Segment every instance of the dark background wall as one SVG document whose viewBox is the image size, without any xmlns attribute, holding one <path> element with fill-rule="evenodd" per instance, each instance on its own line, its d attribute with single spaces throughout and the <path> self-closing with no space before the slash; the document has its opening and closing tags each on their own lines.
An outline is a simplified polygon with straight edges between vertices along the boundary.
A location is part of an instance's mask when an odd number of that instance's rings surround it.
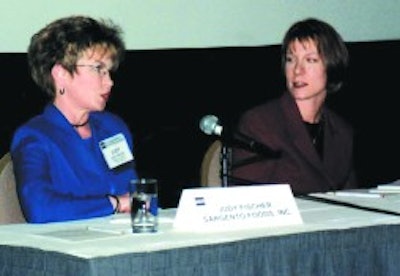
<svg viewBox="0 0 400 276">
<path fill-rule="evenodd" d="M 254 47 L 233 47 L 194 49 L 144 50 L 128 51 L 126 58 L 114 78 L 115 85 L 107 108 L 123 117 L 130 127 L 135 137 L 137 166 L 140 174 L 160 178 L 160 200 L 163 207 L 176 206 L 182 188 L 199 186 L 199 172 L 202 157 L 207 147 L 215 138 L 204 134 L 198 128 L 199 121 L 205 114 L 215 114 L 227 125 L 233 125 L 244 110 L 278 95 L 283 90 L 283 80 L 280 70 L 280 45 Z M 397 101 L 399 73 L 396 69 L 400 54 L 400 41 L 390 41 L 364 42 L 348 43 L 351 58 L 348 79 L 341 91 L 329 99 L 328 104 L 352 124 L 356 132 L 355 161 L 362 185 L 366 187 L 400 178 L 398 159 L 399 155 L 399 110 Z M 2 155 L 8 151 L 13 131 L 20 124 L 41 111 L 46 99 L 31 81 L 26 62 L 26 53 L 1 53 L 0 58 L 3 95 L 0 105 L 3 114 L 0 126 L 0 150 Z"/>
</svg>

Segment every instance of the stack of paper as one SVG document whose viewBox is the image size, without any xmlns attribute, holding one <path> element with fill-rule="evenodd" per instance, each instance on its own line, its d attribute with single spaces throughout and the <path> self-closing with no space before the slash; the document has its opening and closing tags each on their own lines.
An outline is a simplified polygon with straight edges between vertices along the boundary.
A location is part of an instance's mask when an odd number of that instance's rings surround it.
<svg viewBox="0 0 400 276">
<path fill-rule="evenodd" d="M 382 184 L 377 185 L 377 187 L 375 188 L 370 189 L 370 192 L 383 193 L 400 193 L 400 179 L 397 180 L 393 182 Z"/>
<path fill-rule="evenodd" d="M 370 189 L 348 189 L 346 190 L 340 190 L 333 192 L 329 192 L 326 194 L 342 197 L 354 197 L 373 198 L 382 198 L 384 197 L 384 193 L 382 192 L 383 193 L 376 192 L 378 193 L 371 192 Z"/>
</svg>

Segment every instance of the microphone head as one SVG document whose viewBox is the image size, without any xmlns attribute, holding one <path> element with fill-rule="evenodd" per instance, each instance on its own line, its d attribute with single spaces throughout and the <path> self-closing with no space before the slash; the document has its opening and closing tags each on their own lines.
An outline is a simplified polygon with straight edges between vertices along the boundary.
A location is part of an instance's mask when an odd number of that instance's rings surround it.
<svg viewBox="0 0 400 276">
<path fill-rule="evenodd" d="M 200 121 L 199 126 L 200 128 L 205 134 L 210 135 L 217 134 L 215 133 L 216 129 L 220 126 L 218 124 L 219 120 L 215 115 L 205 115 Z"/>
</svg>

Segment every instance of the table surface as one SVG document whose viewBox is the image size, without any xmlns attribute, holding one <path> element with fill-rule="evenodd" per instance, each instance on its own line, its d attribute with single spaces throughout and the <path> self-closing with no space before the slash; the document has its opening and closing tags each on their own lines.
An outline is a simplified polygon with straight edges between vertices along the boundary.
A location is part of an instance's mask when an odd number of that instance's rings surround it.
<svg viewBox="0 0 400 276">
<path fill-rule="evenodd" d="M 136 234 L 131 233 L 130 218 L 127 214 L 118 214 L 106 217 L 57 223 L 39 224 L 13 224 L 0 226 L 0 245 L 4 245 L 30 247 L 43 250 L 58 252 L 87 259 L 127 253 L 157 251 L 203 245 L 209 245 L 263 237 L 269 237 L 320 231 L 356 228 L 378 225 L 385 225 L 400 224 L 400 216 L 368 211 L 304 199 L 296 198 L 296 202 L 303 220 L 303 224 L 296 225 L 255 228 L 242 230 L 222 231 L 211 231 L 185 232 L 174 229 L 173 223 L 177 209 L 168 209 L 160 210 L 159 221 L 159 229 L 158 233 Z M 347 197 L 324 194 L 313 194 L 316 196 L 359 205 L 400 212 L 400 195 L 396 194 L 388 195 L 382 198 Z"/>
</svg>

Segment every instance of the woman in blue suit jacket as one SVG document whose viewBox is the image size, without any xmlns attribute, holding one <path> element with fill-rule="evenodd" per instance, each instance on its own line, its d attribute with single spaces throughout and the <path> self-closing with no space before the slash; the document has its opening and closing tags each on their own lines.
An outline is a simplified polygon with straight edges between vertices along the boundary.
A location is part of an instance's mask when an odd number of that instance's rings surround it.
<svg viewBox="0 0 400 276">
<path fill-rule="evenodd" d="M 134 165 L 132 137 L 128 128 L 121 118 L 104 110 L 113 85 L 110 72 L 117 69 L 125 51 L 120 28 L 112 23 L 81 16 L 72 16 L 59 19 L 46 26 L 32 37 L 28 50 L 28 60 L 32 76 L 37 85 L 51 97 L 42 114 L 31 119 L 16 130 L 11 145 L 11 152 L 17 184 L 17 191 L 23 212 L 28 222 L 41 223 L 89 218 L 109 215 L 116 212 L 130 212 L 129 195 L 129 181 L 137 176 Z"/>
</svg>

